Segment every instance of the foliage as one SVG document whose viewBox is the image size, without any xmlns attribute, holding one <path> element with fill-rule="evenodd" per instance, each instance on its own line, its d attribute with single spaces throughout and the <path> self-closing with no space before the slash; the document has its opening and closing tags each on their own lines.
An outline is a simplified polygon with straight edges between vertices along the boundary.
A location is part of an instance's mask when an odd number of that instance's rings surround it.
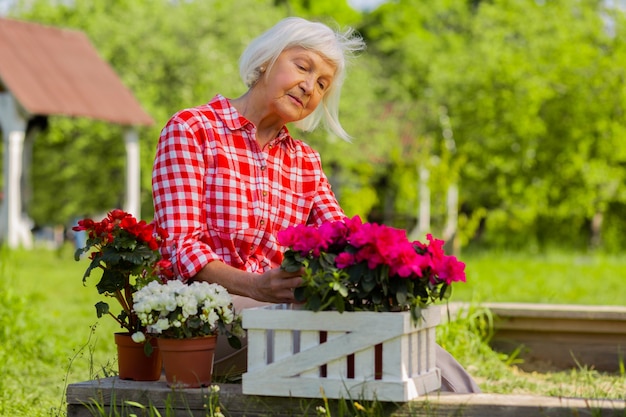
<svg viewBox="0 0 626 417">
<path fill-rule="evenodd" d="M 368 50 L 350 65 L 339 110 L 343 125 L 354 138 L 352 144 L 339 141 L 321 130 L 305 134 L 293 132 L 319 150 L 330 175 L 342 206 L 349 215 L 369 216 L 390 225 L 411 229 L 418 217 L 418 166 L 431 169 L 430 186 L 433 204 L 433 234 L 441 230 L 445 212 L 444 195 L 449 182 L 457 180 L 460 192 L 459 237 L 461 244 L 533 248 L 557 244 L 614 251 L 625 248 L 623 221 L 626 204 L 626 125 L 624 121 L 626 45 L 624 10 L 596 0 L 513 1 L 452 0 L 443 2 L 412 0 L 388 1 L 370 13 L 353 12 L 344 1 L 256 0 L 215 1 L 115 0 L 104 2 L 23 1 L 12 12 L 14 17 L 83 31 L 156 121 L 154 126 L 140 130 L 142 207 L 147 219 L 151 214 L 150 171 L 159 129 L 175 110 L 202 103 L 218 92 L 232 97 L 245 91 L 237 76 L 236 61 L 247 42 L 282 17 L 293 14 L 356 26 L 368 42 Z M 98 122 L 50 117 L 48 129 L 37 139 L 33 151 L 33 195 L 26 208 L 37 224 L 64 223 L 73 218 L 106 211 L 124 204 L 122 129 Z M 449 117 L 449 127 L 442 124 L 442 108 Z"/>
<path fill-rule="evenodd" d="M 101 270 L 101 277 L 96 286 L 99 294 L 116 299 L 121 307 L 121 312 L 116 316 L 110 310 L 108 302 L 100 301 L 95 305 L 98 318 L 108 315 L 114 318 L 120 326 L 133 336 L 143 329 L 133 309 L 133 298 L 136 291 L 153 280 L 168 278 L 173 275 L 170 262 L 162 259 L 159 250 L 162 243 L 167 237 L 167 232 L 156 225 L 137 220 L 133 215 L 117 209 L 108 213 L 104 219 L 98 222 L 88 218 L 79 221 L 73 230 L 87 232 L 86 246 L 75 250 L 75 260 L 79 261 L 84 253 L 90 253 L 89 257 L 91 261 L 83 276 L 83 285 L 94 269 Z"/>
<path fill-rule="evenodd" d="M 134 295 L 133 309 L 148 333 L 167 338 L 180 339 L 215 335 L 219 332 L 227 336 L 230 344 L 235 348 L 242 348 L 238 336 L 244 335 L 241 326 L 241 318 L 234 310 L 231 296 L 224 287 L 214 283 L 210 284 L 203 281 L 194 281 L 189 285 L 177 280 L 170 280 L 165 283 L 153 281 L 137 291 Z"/>
<path fill-rule="evenodd" d="M 603 2 L 589 1 L 515 2 L 507 1 L 477 1 L 423 2 L 416 0 L 388 2 L 366 17 L 362 28 L 370 45 L 369 52 L 384 60 L 389 80 L 385 93 L 395 101 L 410 104 L 426 111 L 406 114 L 407 124 L 415 126 L 421 137 L 436 138 L 435 146 L 430 151 L 433 162 L 441 161 L 446 139 L 436 109 L 446 107 L 455 144 L 452 162 L 460 160 L 461 209 L 469 219 L 476 212 L 485 219 L 477 236 L 486 244 L 506 246 L 515 238 L 521 246 L 526 242 L 577 242 L 581 229 L 589 226 L 596 213 L 607 213 L 612 207 L 609 202 L 623 201 L 624 156 L 623 125 L 616 116 L 623 113 L 624 90 L 622 86 L 624 55 L 624 15 L 622 10 L 603 7 Z M 549 224 L 558 225 L 564 220 L 581 226 L 561 231 L 568 236 L 552 236 L 553 227 L 540 227 L 539 218 L 550 218 Z M 441 192 L 439 182 L 454 175 L 452 164 L 449 170 L 431 178 L 433 193 Z M 586 244 L 601 230 L 589 230 Z M 414 165 L 425 162 L 407 153 Z"/>
<path fill-rule="evenodd" d="M 207 102 L 218 92 L 230 97 L 242 94 L 246 86 L 238 79 L 237 63 L 239 55 L 250 40 L 285 15 L 268 0 L 201 1 L 135 0 L 57 2 L 52 0 L 37 0 L 32 2 L 18 2 L 12 13 L 21 19 L 59 27 L 81 30 L 87 35 L 105 61 L 111 65 L 121 79 L 155 121 L 154 126 L 139 128 L 141 172 L 141 204 L 145 219 L 152 217 L 151 169 L 160 129 L 175 111 Z M 123 127 L 86 119 L 70 119 L 56 116 L 49 118 L 48 128 L 38 136 L 33 151 L 32 183 L 35 196 L 27 211 L 37 224 L 66 224 L 71 219 L 104 212 L 124 205 L 124 162 Z"/>
<path fill-rule="evenodd" d="M 349 311 L 410 311 L 415 323 L 421 318 L 421 309 L 435 302 L 450 298 L 452 282 L 465 281 L 464 264 L 452 256 L 444 255 L 443 242 L 428 235 L 429 244 L 407 241 L 406 231 L 372 223 L 362 223 L 359 216 L 341 221 L 326 222 L 319 226 L 298 225 L 279 232 L 278 239 L 283 246 L 289 247 L 285 254 L 282 268 L 290 272 L 296 272 L 304 268 L 303 285 L 295 289 L 296 300 L 304 302 L 304 307 L 314 311 L 335 309 L 340 312 Z"/>
</svg>

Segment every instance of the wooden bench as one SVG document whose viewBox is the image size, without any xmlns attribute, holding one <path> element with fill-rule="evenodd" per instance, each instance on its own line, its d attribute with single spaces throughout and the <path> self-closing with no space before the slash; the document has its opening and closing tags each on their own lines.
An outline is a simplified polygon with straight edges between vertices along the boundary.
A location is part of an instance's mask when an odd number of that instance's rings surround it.
<svg viewBox="0 0 626 417">
<path fill-rule="evenodd" d="M 521 357 L 526 361 L 520 367 L 535 367 L 543 371 L 573 367 L 581 365 L 612 372 L 626 359 L 626 307 L 583 306 L 506 303 L 483 304 L 496 318 L 492 345 L 497 349 L 511 351 L 522 345 Z M 563 416 L 626 416 L 626 401 L 515 395 L 483 394 L 459 395 L 434 392 L 404 403 L 384 403 L 384 416 L 424 416 L 509 417 L 542 415 L 558 417 Z M 163 416 L 167 407 L 173 410 L 170 416 L 191 416 L 206 417 L 206 406 L 209 393 L 208 389 L 172 390 L 164 380 L 153 382 L 141 382 L 123 381 L 116 377 L 70 384 L 67 389 L 67 401 L 68 417 L 92 417 L 89 407 L 97 405 L 118 410 L 119 415 L 144 415 L 131 405 L 124 405 L 129 401 L 148 406 L 153 405 Z M 219 397 L 228 417 L 250 416 L 316 416 L 315 406 L 325 405 L 321 399 L 242 395 L 240 384 L 219 384 L 220 390 Z M 450 303 L 450 314 L 453 319 L 460 310 L 469 308 L 468 304 Z M 336 410 L 342 400 L 329 400 L 330 410 Z"/>
<path fill-rule="evenodd" d="M 535 370 L 542 371 L 561 370 L 583 366 L 606 372 L 619 372 L 626 361 L 626 307 L 618 306 L 598 306 L 510 303 L 488 303 L 483 305 L 495 315 L 495 332 L 491 345 L 495 350 L 511 352 L 521 347 L 520 356 L 524 361 L 519 367 L 528 371 Z"/>
<path fill-rule="evenodd" d="M 382 403 L 384 415 L 392 417 L 449 416 L 480 417 L 516 417 L 539 416 L 563 417 L 580 416 L 624 416 L 626 412 L 626 402 L 614 400 L 598 400 L 519 395 L 469 394 L 464 395 L 454 394 L 433 393 L 405 403 Z M 128 401 L 153 406 L 164 416 L 207 417 L 205 405 L 209 394 L 209 389 L 189 389 L 177 391 L 169 388 L 164 380 L 153 382 L 141 382 L 125 381 L 113 378 L 83 382 L 69 385 L 67 391 L 68 417 L 93 417 L 86 404 L 99 404 L 109 411 L 112 403 L 119 415 L 151 415 L 129 405 L 122 405 Z M 225 415 L 232 417 L 270 416 L 275 417 L 316 416 L 315 407 L 325 405 L 322 399 L 309 399 L 242 395 L 240 384 L 220 384 L 219 398 Z M 329 407 L 333 416 L 340 415 L 337 411 L 340 400 L 329 400 Z M 171 413 L 166 414 L 167 403 Z"/>
</svg>

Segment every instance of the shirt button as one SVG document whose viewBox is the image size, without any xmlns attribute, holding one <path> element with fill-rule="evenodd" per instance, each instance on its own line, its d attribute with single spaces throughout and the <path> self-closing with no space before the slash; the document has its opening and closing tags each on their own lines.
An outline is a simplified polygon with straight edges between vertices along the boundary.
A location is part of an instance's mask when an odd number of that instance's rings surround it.
<svg viewBox="0 0 626 417">
<path fill-rule="evenodd" d="M 259 168 L 263 171 L 268 167 L 264 165 Z"/>
<path fill-rule="evenodd" d="M 265 221 L 264 220 L 260 220 L 260 224 L 263 225 L 265 224 Z"/>
<path fill-rule="evenodd" d="M 265 197 L 268 195 L 267 191 L 263 191 L 262 195 Z"/>
</svg>

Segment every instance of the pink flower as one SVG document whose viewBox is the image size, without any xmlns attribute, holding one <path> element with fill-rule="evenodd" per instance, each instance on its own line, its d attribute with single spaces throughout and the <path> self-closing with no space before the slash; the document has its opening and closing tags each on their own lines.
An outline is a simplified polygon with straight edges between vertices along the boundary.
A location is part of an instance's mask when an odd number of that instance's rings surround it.
<svg viewBox="0 0 626 417">
<path fill-rule="evenodd" d="M 465 267 L 465 263 L 458 261 L 456 257 L 452 256 L 445 256 L 439 263 L 435 265 L 434 270 L 435 274 L 439 277 L 440 281 L 442 281 L 449 285 L 453 282 L 466 282 Z"/>
<path fill-rule="evenodd" d="M 327 246 L 335 245 L 342 246 L 346 244 L 347 237 L 349 230 L 346 224 L 343 222 L 338 221 L 334 222 L 327 221 L 320 225 L 318 230 L 322 236 L 322 239 L 326 242 Z"/>
<path fill-rule="evenodd" d="M 361 218 L 357 215 L 352 218 L 348 218 L 346 217 L 343 222 L 346 226 L 348 230 L 348 234 L 350 235 L 360 229 L 362 222 Z"/>
<path fill-rule="evenodd" d="M 277 235 L 278 242 L 282 245 L 286 247 L 292 247 L 298 240 L 298 229 L 304 225 L 297 225 L 299 226 L 289 227 L 278 232 Z"/>
<path fill-rule="evenodd" d="M 390 275 L 397 275 L 403 278 L 418 277 L 423 277 L 423 272 L 430 264 L 430 259 L 426 256 L 418 254 L 415 250 L 412 244 L 404 244 L 402 245 L 398 245 L 396 255 L 392 263 L 390 263 Z"/>
<path fill-rule="evenodd" d="M 278 234 L 278 241 L 290 250 L 308 259 L 307 267 L 310 273 L 305 284 L 305 298 L 317 300 L 313 307 L 319 308 L 319 301 L 340 311 L 365 308 L 374 311 L 395 311 L 399 309 L 407 309 L 417 306 L 424 307 L 442 298 L 437 288 L 442 285 L 465 280 L 464 264 L 452 256 L 447 256 L 443 251 L 444 242 L 428 234 L 426 243 L 409 241 L 404 230 L 374 223 L 364 223 L 356 216 L 341 221 L 325 222 L 317 226 L 299 225 L 285 229 Z M 327 254 L 334 256 L 334 265 L 328 263 Z M 336 291 L 337 278 L 343 291 Z M 294 260 L 292 252 L 288 258 L 291 265 Z M 329 293 L 329 284 L 332 289 Z"/>
<path fill-rule="evenodd" d="M 314 256 L 319 256 L 321 251 L 328 249 L 329 240 L 329 236 L 323 233 L 317 228 L 307 226 L 307 225 L 302 224 L 296 226 L 290 227 L 279 232 L 277 236 L 280 244 L 289 247 L 293 250 L 299 252 L 304 256 L 311 254 Z"/>
<path fill-rule="evenodd" d="M 347 252 L 340 252 L 335 259 L 335 264 L 337 268 L 344 269 L 349 267 L 355 264 L 356 260 L 355 255 Z"/>
<path fill-rule="evenodd" d="M 443 249 L 444 241 L 439 239 L 433 238 L 432 234 L 427 234 L 427 240 L 430 242 L 427 248 L 428 252 L 432 255 L 433 259 L 440 260 L 445 257 L 445 253 Z"/>
</svg>

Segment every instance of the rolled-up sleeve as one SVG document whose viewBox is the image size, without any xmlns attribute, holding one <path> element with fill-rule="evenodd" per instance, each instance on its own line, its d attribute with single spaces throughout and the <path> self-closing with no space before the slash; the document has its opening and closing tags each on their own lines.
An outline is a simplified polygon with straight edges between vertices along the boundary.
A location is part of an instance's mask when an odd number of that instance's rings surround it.
<svg viewBox="0 0 626 417">
<path fill-rule="evenodd" d="M 202 120 L 185 110 L 171 118 L 161 132 L 154 163 L 152 177 L 152 189 L 156 224 L 168 231 L 169 237 L 162 249 L 162 256 L 171 261 L 178 276 L 184 280 L 194 277 L 208 262 L 220 259 L 208 242 L 207 224 L 203 207 L 205 198 L 204 186 L 204 174 L 211 161 L 204 149 L 206 130 L 200 127 Z"/>
</svg>

